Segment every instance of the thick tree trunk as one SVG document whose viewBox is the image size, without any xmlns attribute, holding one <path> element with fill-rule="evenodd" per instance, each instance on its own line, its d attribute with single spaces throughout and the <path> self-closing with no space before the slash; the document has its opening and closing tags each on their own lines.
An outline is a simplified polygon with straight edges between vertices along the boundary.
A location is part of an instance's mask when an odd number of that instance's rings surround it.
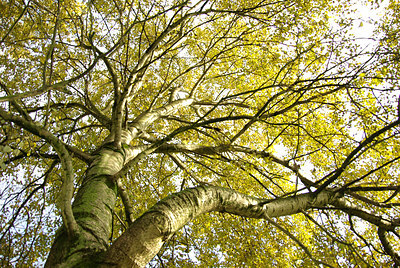
<svg viewBox="0 0 400 268">
<path fill-rule="evenodd" d="M 115 205 L 117 194 L 116 184 L 110 181 L 109 176 L 120 170 L 124 161 L 123 154 L 107 149 L 103 149 L 96 157 L 91 166 L 87 171 L 86 175 L 73 203 L 73 212 L 76 220 L 79 226 L 79 232 L 73 237 L 69 237 L 64 227 L 59 230 L 46 263 L 46 267 L 74 267 L 78 266 L 85 267 L 93 266 L 93 261 L 99 260 L 97 255 L 106 251 L 108 247 L 111 230 L 112 218 L 112 211 Z"/>
<path fill-rule="evenodd" d="M 260 199 L 241 194 L 229 189 L 212 186 L 201 186 L 175 194 L 161 201 L 135 221 L 122 236 L 117 239 L 110 248 L 108 248 L 111 231 L 112 215 L 117 196 L 117 185 L 115 180 L 127 170 L 131 168 L 141 158 L 160 146 L 144 146 L 134 147 L 130 146 L 131 141 L 136 138 L 153 122 L 163 116 L 169 115 L 180 108 L 192 104 L 192 99 L 174 101 L 160 108 L 142 114 L 126 129 L 121 131 L 120 135 L 121 147 L 111 140 L 99 150 L 87 171 L 72 207 L 74 216 L 78 225 L 78 231 L 70 238 L 64 227 L 60 228 L 46 263 L 46 267 L 91 267 L 99 265 L 103 267 L 144 267 L 157 253 L 164 242 L 189 221 L 201 214 L 213 211 L 224 212 L 248 217 L 268 219 L 272 217 L 294 214 L 315 206 L 324 206 L 338 200 L 338 194 L 328 191 L 323 191 L 317 195 L 311 194 L 304 194 L 293 197 L 271 200 Z"/>
<path fill-rule="evenodd" d="M 271 200 L 260 199 L 241 194 L 232 190 L 213 186 L 200 186 L 174 194 L 158 203 L 133 223 L 122 236 L 115 241 L 108 250 L 108 242 L 111 231 L 112 211 L 114 207 L 117 195 L 116 185 L 110 181 L 107 174 L 111 174 L 120 169 L 124 162 L 124 153 L 119 153 L 107 149 L 103 149 L 90 167 L 73 205 L 74 215 L 80 227 L 79 233 L 74 237 L 69 238 L 64 228 L 60 228 L 45 267 L 91 267 L 99 265 L 103 267 L 143 267 L 157 254 L 164 242 L 189 221 L 201 214 L 214 211 L 223 212 L 254 218 L 267 219 L 296 213 L 317 206 L 324 206 L 337 201 L 340 195 L 330 191 L 324 191 L 315 196 L 311 194 L 304 194 L 293 197 Z"/>
<path fill-rule="evenodd" d="M 61 227 L 57 234 L 46 263 L 46 267 L 91 267 L 97 264 L 100 259 L 100 255 L 107 250 L 111 233 L 112 215 L 117 196 L 117 186 L 115 181 L 110 179 L 122 170 L 131 168 L 133 158 L 134 159 L 148 147 L 131 147 L 130 143 L 153 122 L 163 116 L 167 116 L 182 107 L 190 105 L 194 99 L 183 99 L 174 101 L 160 108 L 146 112 L 137 117 L 135 121 L 131 123 L 129 127 L 121 131 L 120 141 L 124 146 L 118 149 L 114 143 L 109 143 L 103 146 L 95 156 L 83 179 L 82 184 L 76 196 L 72 208 L 75 219 L 78 225 L 78 229 L 73 237 L 69 237 L 66 231 L 65 227 Z"/>
</svg>

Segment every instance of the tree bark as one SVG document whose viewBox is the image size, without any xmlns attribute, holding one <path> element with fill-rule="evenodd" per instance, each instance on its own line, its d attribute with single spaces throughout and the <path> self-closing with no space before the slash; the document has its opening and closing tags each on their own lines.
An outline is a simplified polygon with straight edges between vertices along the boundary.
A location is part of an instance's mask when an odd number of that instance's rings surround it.
<svg viewBox="0 0 400 268">
<path fill-rule="evenodd" d="M 100 267 L 144 267 L 160 250 L 164 242 L 189 221 L 202 214 L 214 211 L 219 212 L 224 212 L 252 218 L 266 219 L 293 214 L 315 207 L 325 206 L 334 202 L 340 198 L 340 195 L 331 191 L 324 191 L 315 196 L 311 193 L 285 198 L 270 200 L 261 199 L 245 195 L 232 190 L 214 186 L 204 186 L 204 185 L 174 194 L 159 202 L 134 222 L 113 244 L 107 252 Z"/>
<path fill-rule="evenodd" d="M 152 123 L 162 117 L 171 114 L 182 107 L 190 105 L 193 101 L 192 99 L 186 99 L 182 100 L 177 100 L 157 109 L 143 113 L 126 129 L 121 132 L 121 142 L 125 145 L 120 148 L 115 147 L 108 139 L 103 146 L 96 154 L 88 169 L 72 206 L 72 211 L 78 226 L 73 236 L 67 234 L 65 226 L 62 226 L 58 231 L 46 263 L 45 267 L 93 267 L 99 259 L 99 255 L 103 254 L 108 248 L 111 231 L 113 209 L 114 209 L 117 197 L 117 181 L 113 179 L 122 170 L 127 169 L 132 165 L 132 161 L 144 151 L 148 147 L 134 147 L 130 146 L 131 141 L 139 136 Z"/>
<path fill-rule="evenodd" d="M 73 205 L 73 212 L 79 227 L 79 232 L 73 237 L 68 237 L 63 226 L 56 235 L 56 238 L 49 255 L 45 267 L 85 267 L 93 266 L 93 261 L 99 253 L 106 252 L 111 231 L 112 217 L 112 211 L 115 205 L 117 194 L 116 184 L 109 180 L 109 176 L 118 171 L 123 162 L 123 154 L 107 149 L 103 149 L 96 157 L 83 180 L 83 183 L 76 196 Z"/>
</svg>

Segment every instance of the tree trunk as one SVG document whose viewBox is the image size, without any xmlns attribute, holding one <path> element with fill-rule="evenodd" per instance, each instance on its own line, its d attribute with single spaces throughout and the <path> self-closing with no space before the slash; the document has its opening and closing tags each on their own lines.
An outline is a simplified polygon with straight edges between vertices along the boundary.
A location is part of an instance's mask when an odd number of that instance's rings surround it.
<svg viewBox="0 0 400 268">
<path fill-rule="evenodd" d="M 109 248 L 109 239 L 111 234 L 112 216 L 117 196 L 117 180 L 125 171 L 130 169 L 138 160 L 161 147 L 162 142 L 149 146 L 130 146 L 131 141 L 144 132 L 149 125 L 161 117 L 172 113 L 180 108 L 192 104 L 192 99 L 174 101 L 158 109 L 143 113 L 126 129 L 121 131 L 120 140 L 122 144 L 115 144 L 112 139 L 103 145 L 95 156 L 88 169 L 72 206 L 74 217 L 79 227 L 71 238 L 64 227 L 60 228 L 46 263 L 46 267 L 91 267 L 100 265 L 102 267 L 143 267 L 157 254 L 164 242 L 189 221 L 199 215 L 213 211 L 230 213 L 246 217 L 266 219 L 293 214 L 317 206 L 325 206 L 338 200 L 338 194 L 327 190 L 321 191 L 318 195 L 311 193 L 285 198 L 270 200 L 256 198 L 238 193 L 233 190 L 212 186 L 201 186 L 174 194 L 158 203 L 134 222 Z"/>
<path fill-rule="evenodd" d="M 79 226 L 79 232 L 73 237 L 69 237 L 64 226 L 59 230 L 46 263 L 46 267 L 86 267 L 93 266 L 93 261 L 98 260 L 98 255 L 106 251 L 109 244 L 109 240 L 111 232 L 112 216 L 112 211 L 114 208 L 117 196 L 117 191 L 116 184 L 109 179 L 109 175 L 113 174 L 121 169 L 124 162 L 123 154 L 109 149 L 102 149 L 93 162 L 87 171 L 82 184 L 75 198 L 73 205 L 73 210 L 75 218 Z"/>
<path fill-rule="evenodd" d="M 87 171 L 72 207 L 74 216 L 79 229 L 73 237 L 69 237 L 64 226 L 60 228 L 57 234 L 48 258 L 46 263 L 46 267 L 87 267 L 95 265 L 99 260 L 99 256 L 107 250 L 111 233 L 112 215 L 117 196 L 117 185 L 115 180 L 110 178 L 121 172 L 128 169 L 134 164 L 132 160 L 137 160 L 147 154 L 142 154 L 147 147 L 133 147 L 129 146 L 132 140 L 138 137 L 141 132 L 145 131 L 148 126 L 162 116 L 167 116 L 180 108 L 191 104 L 193 102 L 192 98 L 174 101 L 160 108 L 146 112 L 137 117 L 135 121 L 130 124 L 129 128 L 122 130 L 120 140 L 123 145 L 121 148 L 116 147 L 114 143 L 107 143 L 99 150 Z M 112 135 L 108 136 L 112 139 Z"/>
</svg>

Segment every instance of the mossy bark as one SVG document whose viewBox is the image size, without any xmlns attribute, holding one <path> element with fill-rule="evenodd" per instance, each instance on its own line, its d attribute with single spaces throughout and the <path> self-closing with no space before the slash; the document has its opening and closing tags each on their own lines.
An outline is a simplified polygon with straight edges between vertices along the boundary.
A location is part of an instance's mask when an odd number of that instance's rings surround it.
<svg viewBox="0 0 400 268">
<path fill-rule="evenodd" d="M 46 263 L 46 267 L 93 267 L 99 259 L 99 256 L 107 250 L 109 243 L 109 238 L 111 233 L 112 215 L 112 211 L 115 206 L 117 195 L 117 189 L 116 184 L 109 179 L 109 175 L 113 174 L 122 167 L 124 160 L 123 153 L 116 152 L 109 149 L 103 149 L 96 157 L 92 164 L 88 169 L 73 204 L 73 212 L 79 227 L 78 233 L 73 237 L 69 237 L 66 232 L 65 227 L 61 227 L 57 234 L 50 253 Z"/>
</svg>

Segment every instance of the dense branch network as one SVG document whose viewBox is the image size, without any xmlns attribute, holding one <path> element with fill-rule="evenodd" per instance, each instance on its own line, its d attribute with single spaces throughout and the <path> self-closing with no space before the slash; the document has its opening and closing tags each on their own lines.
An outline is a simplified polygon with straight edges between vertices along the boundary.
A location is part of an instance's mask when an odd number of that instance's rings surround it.
<svg viewBox="0 0 400 268">
<path fill-rule="evenodd" d="M 102 264 L 144 266 L 160 251 L 165 242 L 183 239 L 178 229 L 206 213 L 218 212 L 265 220 L 271 226 L 243 227 L 251 238 L 257 230 L 264 230 L 270 242 L 280 240 L 268 228 L 272 226 L 290 240 L 316 265 L 334 266 L 340 264 L 340 258 L 368 265 L 390 263 L 381 253 L 390 257 L 393 264 L 400 265 L 398 239 L 400 197 L 399 162 L 398 67 L 393 59 L 392 30 L 383 28 L 387 37 L 374 49 L 360 49 L 355 39 L 346 33 L 352 21 L 342 16 L 344 7 L 318 1 L 312 3 L 253 1 L 249 3 L 234 3 L 230 1 L 166 2 L 96 1 L 47 4 L 40 0 L 11 3 L 1 20 L 0 45 L 4 51 L 0 58 L 2 72 L 0 76 L 1 176 L 9 178 L 10 187 L 0 191 L 3 218 L 0 245 L 11 245 L 18 235 L 33 245 L 42 242 L 39 229 L 42 216 L 56 199 L 64 227 L 60 227 L 46 265 L 90 266 L 100 253 L 107 257 Z M 319 228 L 306 230 L 316 235 L 327 234 L 327 244 L 313 238 L 301 238 L 295 226 L 305 226 L 310 222 Z M 333 261 L 310 248 L 325 250 L 330 241 L 338 257 Z M 0 256 L 7 256 L 9 262 L 22 260 L 0 246 Z M 336 11 L 341 31 L 327 26 Z M 352 222 L 361 221 L 371 229 L 360 233 Z M 40 218 L 34 231 L 28 226 L 36 218 Z M 293 216 L 286 222 L 271 218 Z M 345 235 L 336 227 L 344 225 Z M 191 227 L 186 236 L 196 233 Z M 194 236 L 190 242 L 203 241 Z M 32 256 L 41 250 L 30 250 Z M 41 191 L 47 200 L 38 196 Z M 23 173 L 27 178 L 17 179 Z"/>
</svg>

